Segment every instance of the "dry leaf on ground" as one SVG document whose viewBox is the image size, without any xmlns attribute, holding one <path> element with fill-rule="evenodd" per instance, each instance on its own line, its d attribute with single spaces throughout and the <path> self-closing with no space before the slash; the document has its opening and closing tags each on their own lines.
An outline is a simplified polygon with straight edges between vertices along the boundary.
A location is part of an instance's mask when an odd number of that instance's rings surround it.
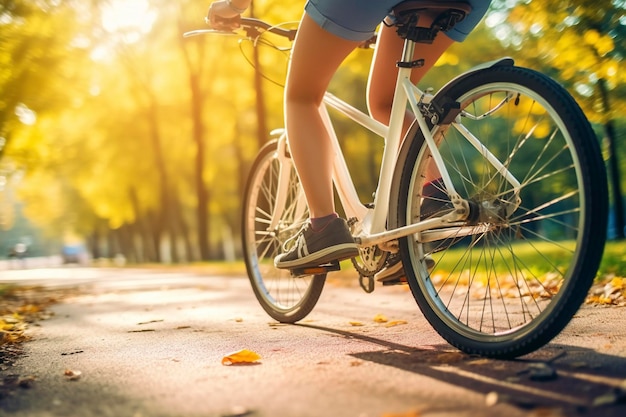
<svg viewBox="0 0 626 417">
<path fill-rule="evenodd" d="M 464 360 L 466 357 L 466 355 L 460 352 L 447 352 L 437 355 L 436 361 L 440 363 L 446 364 L 455 363 Z"/>
<path fill-rule="evenodd" d="M 409 412 L 391 413 L 385 413 L 380 417 L 420 417 L 421 415 L 422 414 L 417 411 L 407 411 Z"/>
<path fill-rule="evenodd" d="M 408 322 L 404 320 L 394 320 L 389 322 L 384 326 L 387 327 L 392 327 L 400 325 L 408 324 Z"/>
<path fill-rule="evenodd" d="M 225 365 L 242 364 L 249 363 L 253 363 L 262 358 L 255 352 L 247 349 L 243 349 L 238 351 L 230 353 L 222 358 L 222 364 Z"/>
<path fill-rule="evenodd" d="M 377 314 L 373 319 L 374 322 L 379 323 L 385 323 L 388 321 L 387 317 L 382 314 Z"/>
<path fill-rule="evenodd" d="M 67 380 L 74 381 L 80 379 L 82 375 L 82 372 L 80 371 L 74 370 L 70 370 L 68 369 L 64 371 L 64 376 L 65 376 Z"/>
<path fill-rule="evenodd" d="M 351 321 L 348 323 L 352 326 L 363 326 L 364 324 L 362 322 L 356 321 Z"/>
</svg>

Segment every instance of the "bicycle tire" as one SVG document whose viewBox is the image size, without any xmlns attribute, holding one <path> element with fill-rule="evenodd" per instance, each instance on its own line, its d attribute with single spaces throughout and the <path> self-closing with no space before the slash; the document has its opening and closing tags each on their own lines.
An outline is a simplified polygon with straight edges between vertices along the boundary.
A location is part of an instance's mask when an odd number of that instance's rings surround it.
<svg viewBox="0 0 626 417">
<path fill-rule="evenodd" d="M 259 152 L 251 168 L 245 190 L 242 214 L 242 236 L 243 252 L 248 276 L 257 299 L 267 314 L 279 322 L 294 323 L 306 317 L 315 306 L 320 296 L 325 282 L 326 274 L 322 274 L 293 278 L 289 271 L 274 268 L 273 258 L 280 253 L 283 243 L 295 234 L 309 217 L 306 205 L 298 208 L 298 204 L 302 205 L 303 197 L 299 180 L 289 156 L 285 160 L 289 165 L 284 173 L 289 176 L 288 191 L 278 224 L 273 230 L 268 230 L 271 215 L 280 203 L 276 198 L 281 161 L 278 157 L 278 141 L 274 140 L 266 144 Z"/>
<path fill-rule="evenodd" d="M 400 250 L 411 291 L 423 314 L 436 331 L 452 345 L 465 353 L 504 359 L 514 358 L 535 351 L 549 342 L 563 330 L 583 303 L 596 274 L 602 256 L 607 230 L 608 195 L 605 169 L 598 142 L 583 112 L 567 91 L 547 76 L 532 70 L 513 66 L 501 66 L 482 70 L 454 82 L 432 100 L 439 105 L 457 101 L 463 110 L 457 118 L 520 182 L 519 193 L 521 204 L 511 213 L 506 211 L 514 199 L 514 186 L 494 166 L 485 162 L 484 150 L 469 146 L 455 125 L 432 127 L 439 149 L 459 196 L 472 201 L 472 219 L 464 228 L 441 229 L 401 239 Z M 425 175 L 432 157 L 421 132 L 414 137 L 402 166 L 398 207 L 398 224 L 402 226 L 424 218 L 427 205 L 432 207 L 433 183 L 429 186 Z M 435 263 L 434 269 L 427 271 L 425 259 L 428 255 Z M 440 209 L 449 211 L 450 206 L 444 199 L 438 203 Z M 481 218 L 476 218 L 480 204 L 485 208 Z"/>
</svg>

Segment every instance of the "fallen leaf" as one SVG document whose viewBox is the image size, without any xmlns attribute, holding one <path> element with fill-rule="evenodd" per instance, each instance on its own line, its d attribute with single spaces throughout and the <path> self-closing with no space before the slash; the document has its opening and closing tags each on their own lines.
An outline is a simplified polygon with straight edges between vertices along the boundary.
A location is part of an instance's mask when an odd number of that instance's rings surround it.
<svg viewBox="0 0 626 417">
<path fill-rule="evenodd" d="M 387 317 L 381 314 L 377 314 L 373 319 L 374 322 L 379 323 L 385 323 L 388 321 Z"/>
<path fill-rule="evenodd" d="M 253 411 L 246 408 L 247 407 L 239 406 L 234 406 L 231 411 L 225 414 L 222 414 L 222 417 L 244 417 L 252 414 L 254 412 Z"/>
<path fill-rule="evenodd" d="M 348 323 L 352 326 L 363 326 L 364 324 L 362 322 L 356 321 L 351 321 Z"/>
<path fill-rule="evenodd" d="M 593 400 L 593 406 L 598 407 L 617 404 L 622 404 L 626 402 L 626 392 L 619 388 L 614 388 L 605 394 L 597 397 Z"/>
<path fill-rule="evenodd" d="M 161 319 L 157 319 L 159 320 L 151 320 L 143 322 L 140 322 L 136 324 L 138 325 L 142 325 L 146 324 L 155 323 L 163 322 L 165 320 Z"/>
<path fill-rule="evenodd" d="M 536 381 L 546 381 L 553 380 L 557 378 L 556 370 L 547 364 L 543 363 L 536 363 L 528 365 L 529 377 L 530 379 Z"/>
<path fill-rule="evenodd" d="M 476 366 L 480 366 L 489 364 L 491 362 L 489 359 L 481 358 L 483 359 L 478 359 L 468 362 L 468 365 Z"/>
<path fill-rule="evenodd" d="M 80 371 L 74 370 L 70 370 L 68 369 L 64 371 L 64 376 L 65 376 L 67 380 L 74 381 L 80 379 L 82 375 L 82 372 Z"/>
<path fill-rule="evenodd" d="M 386 324 L 385 327 L 392 327 L 400 325 L 408 324 L 408 322 L 404 320 L 393 320 L 395 321 L 391 321 Z"/>
<path fill-rule="evenodd" d="M 447 353 L 442 353 L 438 355 L 437 356 L 437 362 L 446 364 L 453 363 L 461 361 L 465 358 L 464 354 L 460 352 L 445 352 Z"/>
<path fill-rule="evenodd" d="M 223 357 L 222 362 L 223 365 L 228 365 L 244 363 L 253 363 L 261 359 L 261 356 L 254 352 L 247 349 L 244 349 L 231 353 Z"/>
<path fill-rule="evenodd" d="M 393 413 L 385 413 L 380 417 L 420 417 L 421 414 L 417 411 L 407 411 L 409 412 Z"/>
<path fill-rule="evenodd" d="M 236 317 L 235 322 L 243 322 L 243 318 L 237 318 Z"/>
</svg>

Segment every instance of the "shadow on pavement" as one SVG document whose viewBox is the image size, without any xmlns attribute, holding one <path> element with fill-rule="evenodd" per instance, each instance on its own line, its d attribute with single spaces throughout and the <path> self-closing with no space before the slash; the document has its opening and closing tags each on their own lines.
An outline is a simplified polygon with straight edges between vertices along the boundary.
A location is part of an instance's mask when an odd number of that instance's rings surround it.
<svg viewBox="0 0 626 417">
<path fill-rule="evenodd" d="M 568 416 L 585 415 L 596 417 L 626 416 L 626 359 L 618 356 L 601 354 L 593 350 L 574 346 L 551 344 L 533 353 L 514 360 L 496 360 L 465 354 L 446 344 L 416 348 L 357 333 L 309 324 L 297 324 L 297 326 L 327 332 L 377 345 L 384 349 L 351 354 L 355 358 L 423 375 L 485 395 L 485 400 L 488 405 L 507 403 L 523 409 L 532 410 L 556 409 Z"/>
</svg>

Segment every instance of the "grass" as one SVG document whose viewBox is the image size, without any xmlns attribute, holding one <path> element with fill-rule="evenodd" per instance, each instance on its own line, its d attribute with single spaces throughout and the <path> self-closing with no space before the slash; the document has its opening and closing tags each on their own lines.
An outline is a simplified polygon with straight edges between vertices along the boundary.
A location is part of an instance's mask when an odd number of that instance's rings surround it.
<svg viewBox="0 0 626 417">
<path fill-rule="evenodd" d="M 164 272 L 183 272 L 206 276 L 237 276 L 246 275 L 246 270 L 243 259 L 231 262 L 221 261 L 199 262 L 188 264 L 155 264 L 127 265 L 133 268 L 158 269 Z M 626 277 L 626 241 L 610 241 L 606 243 L 604 254 L 599 269 L 597 279 L 602 280 L 615 277 Z M 528 245 L 522 244 L 515 248 L 516 254 L 524 259 L 528 264 L 537 265 L 545 264 L 544 256 L 552 260 L 561 258 L 563 250 L 556 248 L 552 245 L 541 244 L 536 246 L 540 253 Z M 437 256 L 442 258 L 439 267 L 450 271 L 455 264 L 462 249 L 455 250 L 451 249 Z M 353 268 L 350 261 L 341 262 L 341 274 L 357 277 L 356 272 Z M 504 261 L 500 259 L 495 266 L 497 270 L 505 270 L 506 266 Z M 0 298 L 4 290 L 0 283 Z M 536 270 L 532 272 L 548 272 Z"/>
<path fill-rule="evenodd" d="M 523 243 L 513 246 L 513 251 L 517 259 L 522 259 L 532 272 L 538 276 L 552 271 L 551 265 L 560 263 L 566 268 L 571 258 L 571 253 L 564 249 L 548 243 L 538 243 L 533 246 Z M 615 277 L 626 277 L 626 241 L 611 241 L 606 243 L 604 254 L 595 280 L 602 280 Z M 438 269 L 450 271 L 458 267 L 458 263 L 464 252 L 464 248 L 455 249 L 453 248 L 434 256 L 439 263 Z M 511 255 L 498 253 L 493 262 L 495 271 L 508 271 L 510 267 Z M 472 265 L 476 265 L 476 259 Z"/>
<path fill-rule="evenodd" d="M 626 241 L 611 241 L 606 244 L 603 257 L 599 268 L 598 275 L 600 277 L 609 277 L 613 276 L 618 277 L 626 277 Z"/>
</svg>

